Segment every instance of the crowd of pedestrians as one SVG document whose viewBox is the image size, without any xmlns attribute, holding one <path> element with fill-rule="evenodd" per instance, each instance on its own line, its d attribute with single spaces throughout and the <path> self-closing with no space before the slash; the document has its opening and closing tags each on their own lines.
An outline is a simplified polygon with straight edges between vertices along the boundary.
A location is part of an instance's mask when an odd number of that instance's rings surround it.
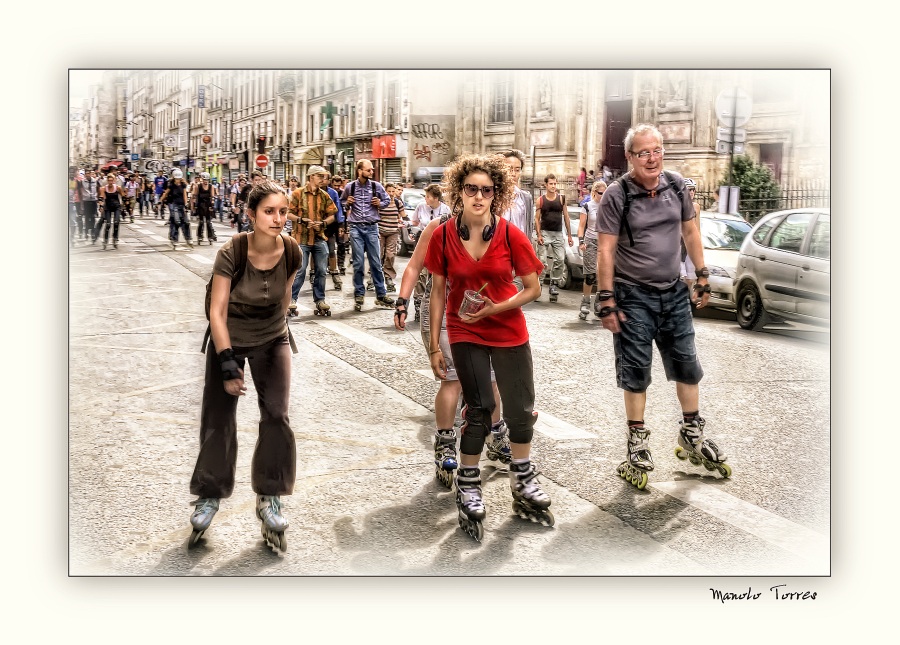
<svg viewBox="0 0 900 645">
<path fill-rule="evenodd" d="M 305 177 L 273 182 L 258 170 L 221 184 L 204 172 L 187 181 L 180 170 L 150 178 L 118 169 L 105 173 L 69 170 L 69 244 L 98 242 L 118 248 L 120 220 L 134 221 L 134 212 L 166 220 L 174 249 L 181 233 L 191 247 L 190 213 L 197 217 L 196 240 L 218 241 L 212 220 L 228 221 L 236 234 L 219 249 L 210 286 L 211 345 L 208 353 L 200 454 L 190 489 L 199 496 L 192 521 L 196 539 L 208 526 L 222 498 L 232 494 L 234 454 L 221 447 L 233 444 L 234 406 L 244 391 L 243 364 L 249 359 L 263 413 L 252 482 L 259 496 L 257 512 L 268 540 L 283 549 L 286 524 L 279 499 L 293 488 L 294 445 L 285 409 L 289 376 L 289 345 L 294 345 L 284 316 L 296 315 L 299 293 L 307 277 L 312 283 L 313 313 L 330 316 L 325 278 L 340 292 L 350 249 L 354 308 L 362 310 L 367 290 L 375 292 L 374 306 L 393 309 L 396 329 L 405 330 L 412 299 L 434 376 L 440 384 L 435 400 L 434 463 L 437 480 L 455 489 L 460 528 L 480 541 L 486 512 L 481 493 L 480 456 L 508 464 L 513 510 L 521 516 L 552 527 L 551 497 L 541 486 L 530 452 L 536 418 L 533 370 L 525 305 L 539 299 L 545 266 L 535 251 L 544 246 L 550 273 L 550 300 L 556 302 L 566 247 L 574 244 L 565 198 L 551 173 L 545 179 L 546 192 L 537 199 L 519 186 L 525 158 L 518 149 L 498 153 L 461 155 L 446 169 L 443 185 L 431 184 L 409 220 L 423 230 L 398 285 L 394 263 L 404 211 L 401 184 L 375 182 L 372 161 L 358 160 L 354 179 L 331 175 L 323 166 L 310 166 Z M 611 331 L 617 383 L 624 396 L 626 458 L 616 472 L 642 490 L 654 466 L 644 416 L 654 343 L 659 351 L 667 379 L 673 381 L 683 417 L 677 433 L 680 457 L 730 477 L 724 451 L 704 435 L 705 420 L 700 413 L 699 382 L 704 374 L 695 349 L 691 305 L 705 307 L 710 293 L 693 196 L 694 182 L 664 168 L 663 137 L 656 127 L 644 124 L 630 129 L 623 144 L 632 170 L 615 181 L 605 166 L 599 178 L 583 170 L 578 180 L 580 215 L 577 233 L 585 275 L 579 316 L 585 321 L 591 308 L 605 330 Z M 696 275 L 688 286 L 683 279 L 686 270 Z"/>
</svg>

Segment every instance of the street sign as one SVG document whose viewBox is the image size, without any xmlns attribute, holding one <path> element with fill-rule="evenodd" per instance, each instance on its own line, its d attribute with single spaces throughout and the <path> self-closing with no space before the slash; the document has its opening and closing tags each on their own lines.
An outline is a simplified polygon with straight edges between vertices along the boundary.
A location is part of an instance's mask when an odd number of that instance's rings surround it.
<svg viewBox="0 0 900 645">
<path fill-rule="evenodd" d="M 205 98 L 206 94 L 205 93 L 206 87 L 203 85 L 198 85 L 198 108 L 205 108 Z"/>
<path fill-rule="evenodd" d="M 255 163 L 256 167 L 260 168 L 264 168 L 268 165 L 269 161 L 268 156 L 264 155 L 257 155 L 255 158 Z"/>
<path fill-rule="evenodd" d="M 165 146 L 170 147 L 175 147 L 177 143 L 177 139 L 175 135 L 165 135 L 164 142 Z"/>
<path fill-rule="evenodd" d="M 716 140 L 716 152 L 719 154 L 731 154 L 733 149 L 733 154 L 742 154 L 744 151 L 744 143 L 733 143 L 726 141 Z"/>
<path fill-rule="evenodd" d="M 727 142 L 732 142 L 732 129 L 729 127 L 717 127 L 716 139 Z M 746 130 L 742 128 L 735 128 L 733 133 L 734 137 L 734 141 L 741 143 L 746 141 Z"/>
<path fill-rule="evenodd" d="M 202 139 L 201 139 L 203 144 L 207 144 L 211 143 L 212 139 L 213 138 L 209 135 L 203 135 Z"/>
<path fill-rule="evenodd" d="M 132 153 L 131 155 L 131 159 L 132 161 L 136 161 L 140 159 L 140 155 L 136 153 Z"/>
<path fill-rule="evenodd" d="M 748 94 L 738 88 L 730 88 L 723 91 L 717 96 L 715 104 L 717 117 L 722 124 L 727 127 L 738 127 L 744 125 L 749 120 L 752 113 L 752 100 Z"/>
</svg>

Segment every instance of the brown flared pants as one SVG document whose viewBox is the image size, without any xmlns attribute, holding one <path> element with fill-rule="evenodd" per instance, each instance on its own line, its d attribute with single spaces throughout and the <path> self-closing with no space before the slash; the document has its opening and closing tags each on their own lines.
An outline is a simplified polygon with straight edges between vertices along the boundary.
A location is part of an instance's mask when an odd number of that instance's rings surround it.
<svg viewBox="0 0 900 645">
<path fill-rule="evenodd" d="M 288 415 L 291 349 L 286 335 L 261 346 L 248 348 L 233 347 L 240 367 L 245 370 L 245 359 L 248 363 L 257 393 L 260 412 L 259 434 L 254 451 L 251 468 L 251 484 L 254 491 L 261 495 L 288 495 L 292 493 L 296 474 L 296 450 L 294 434 L 290 427 Z M 200 451 L 190 483 L 190 492 L 202 498 L 228 498 L 233 492 L 237 455 L 237 431 L 236 414 L 238 397 L 226 393 L 215 347 L 210 340 L 207 351 L 205 382 L 201 412 Z"/>
</svg>

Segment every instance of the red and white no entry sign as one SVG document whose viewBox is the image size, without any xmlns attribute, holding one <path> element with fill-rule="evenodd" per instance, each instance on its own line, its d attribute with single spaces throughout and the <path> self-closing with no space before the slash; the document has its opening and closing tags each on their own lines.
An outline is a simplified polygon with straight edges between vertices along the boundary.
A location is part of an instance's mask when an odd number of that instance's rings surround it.
<svg viewBox="0 0 900 645">
<path fill-rule="evenodd" d="M 268 165 L 269 161 L 269 157 L 266 155 L 258 155 L 255 159 L 255 165 L 259 168 L 264 168 Z"/>
</svg>

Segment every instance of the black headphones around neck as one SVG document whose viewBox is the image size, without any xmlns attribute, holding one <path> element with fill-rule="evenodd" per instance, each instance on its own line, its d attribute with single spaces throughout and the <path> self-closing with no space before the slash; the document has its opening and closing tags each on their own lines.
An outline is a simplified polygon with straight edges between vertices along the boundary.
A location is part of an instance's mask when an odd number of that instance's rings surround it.
<svg viewBox="0 0 900 645">
<path fill-rule="evenodd" d="M 497 220 L 492 212 L 491 219 L 491 223 L 485 226 L 482 232 L 482 238 L 485 242 L 491 240 L 495 232 L 497 224 Z M 470 232 L 467 226 L 462 221 L 461 214 L 457 216 L 457 229 L 458 235 L 462 240 L 466 241 L 470 239 Z"/>
</svg>

